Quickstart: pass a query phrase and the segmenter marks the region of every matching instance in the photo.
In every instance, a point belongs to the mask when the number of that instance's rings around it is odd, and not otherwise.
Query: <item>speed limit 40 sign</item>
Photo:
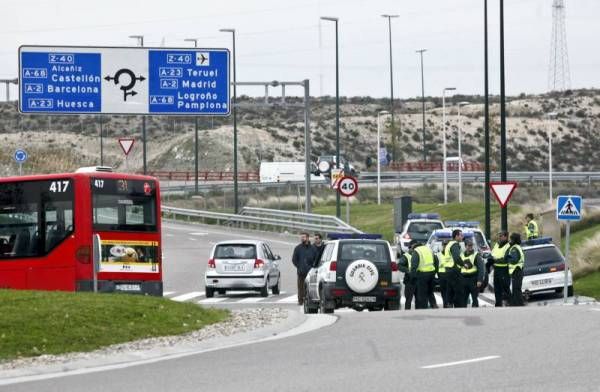
[[[354,195],[358,192],[358,183],[356,179],[352,177],[345,176],[340,179],[338,183],[338,191],[341,195],[346,197],[350,197]]]

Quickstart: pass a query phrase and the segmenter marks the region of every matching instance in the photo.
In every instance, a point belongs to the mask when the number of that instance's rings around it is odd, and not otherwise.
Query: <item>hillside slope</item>
[[[133,135],[137,141],[127,163],[128,171],[140,170],[142,166],[141,116],[55,116],[18,114],[15,102],[0,103],[0,175],[15,174],[17,167],[12,160],[13,149],[20,147],[28,149],[31,159],[24,168],[26,172],[69,171],[81,166],[100,164],[100,122],[104,132],[105,164],[125,170],[126,164],[116,138]],[[555,170],[600,170],[600,139],[596,136],[600,127],[600,90],[578,90],[561,94],[513,97],[508,99],[508,160],[510,170],[545,170],[547,166],[547,131],[552,128]],[[240,170],[256,171],[260,161],[287,160],[304,160],[304,126],[302,109],[276,107],[268,109],[242,108],[238,111]],[[147,118],[149,170],[193,170],[194,118],[152,116]],[[387,108],[389,100],[366,97],[342,98],[341,113],[341,143],[343,154],[364,171],[367,156],[376,157],[377,111]],[[457,155],[457,130],[460,123],[463,131],[463,158],[483,162],[483,111],[482,96],[457,96],[446,101],[447,113],[448,156]],[[201,117],[200,122],[200,154],[201,170],[232,170],[232,133],[231,118]],[[423,159],[421,102],[414,99],[397,102],[396,113],[398,161],[415,161]],[[335,138],[335,106],[332,97],[312,99],[311,114],[312,156],[333,153]],[[427,102],[426,123],[428,159],[442,160],[442,116],[441,99],[428,97]],[[492,101],[492,151],[494,162],[498,163],[499,147],[499,105],[495,96]],[[392,151],[391,130],[386,122],[383,134],[388,151]],[[558,112],[557,122],[544,121],[544,113]],[[452,102],[471,101],[462,108],[462,116],[458,119],[457,108]],[[243,101],[253,101],[244,96]]]

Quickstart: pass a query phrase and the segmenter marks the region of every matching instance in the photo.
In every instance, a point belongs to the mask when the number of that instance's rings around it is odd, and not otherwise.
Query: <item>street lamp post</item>
[[[454,87],[447,87],[443,89],[443,120],[442,118],[443,126],[443,130],[442,134],[443,138],[443,186],[444,204],[447,204],[447,164],[446,160],[447,158],[446,135],[446,126],[445,103],[445,95],[446,91],[452,91],[457,89]]]
[[[377,118],[377,148],[376,152],[377,156],[377,204],[380,205],[381,203],[380,180],[381,168],[380,156],[381,144],[381,125],[380,116],[390,114],[390,112],[386,111],[379,111]]]
[[[549,168],[548,166],[549,178],[549,201],[551,206],[553,202],[553,167],[552,144],[552,122],[557,116],[557,112],[546,113],[547,122],[546,126],[547,130],[548,142],[548,155],[549,159],[548,162]]]
[[[236,215],[239,211],[238,192],[238,142],[237,119],[237,113],[236,106],[237,102],[236,77],[236,46],[235,29],[231,28],[224,29],[218,31],[232,34],[232,48],[233,70],[233,100],[232,105],[234,140],[233,139],[234,147],[234,212]]]
[[[422,99],[422,130],[423,152],[423,157],[424,163],[427,159],[426,135],[425,111],[425,105],[424,82],[424,74],[423,57],[423,53],[428,49],[420,49],[415,52],[420,54],[421,75]]]
[[[389,41],[389,52],[390,74],[390,107],[391,119],[392,141],[392,155],[394,160],[396,160],[396,140],[397,140],[395,127],[394,122],[394,106],[393,83],[393,72],[392,49],[392,43],[391,20],[393,18],[398,18],[398,15],[393,15],[383,14],[382,17],[387,19],[388,23]]]
[[[199,156],[198,158],[199,152],[199,132],[198,115],[194,116],[195,124],[195,150],[194,148],[195,153],[194,157],[195,167],[195,194],[199,194],[199,182],[198,178],[199,170]],[[197,48],[198,40],[197,38],[185,38],[184,41],[193,43],[195,48]]]
[[[461,106],[465,106],[470,104],[470,102],[464,101],[458,103],[458,111],[457,115],[458,119],[458,155],[459,161],[458,159],[459,169],[459,203],[463,203],[462,180],[462,167],[463,163],[462,156],[462,127],[464,123],[461,114]]]
[[[146,126],[146,116],[142,114],[142,138],[143,160],[143,173],[147,175],[147,148],[146,141],[147,143]],[[130,35],[129,38],[138,40],[137,41],[138,46],[143,47],[144,45],[144,35]]]
[[[336,45],[335,43],[336,79],[336,168],[340,168],[340,133],[339,129],[340,121],[340,110],[339,87],[339,38],[338,23],[339,19],[336,17],[321,17],[321,21],[322,20],[330,21],[335,23],[335,37]],[[341,211],[340,196],[339,192],[336,192],[336,217],[341,218]]]

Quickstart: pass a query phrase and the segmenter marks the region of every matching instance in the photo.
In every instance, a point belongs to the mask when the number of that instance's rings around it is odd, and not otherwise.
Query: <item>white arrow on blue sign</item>
[[[28,158],[28,155],[26,151],[21,149],[17,149],[19,150],[16,150],[13,157],[15,161],[16,162],[20,164],[24,163]]]
[[[558,196],[557,199],[556,212],[557,210],[557,220],[572,221],[576,221],[581,220],[582,206],[582,197],[575,195],[566,195],[562,196]]]

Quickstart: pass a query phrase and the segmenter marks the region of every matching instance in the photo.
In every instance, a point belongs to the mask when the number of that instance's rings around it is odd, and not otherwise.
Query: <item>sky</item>
[[[420,62],[415,50],[424,48],[425,95],[440,96],[444,87],[456,87],[459,94],[483,94],[483,0],[223,0],[217,1],[195,0],[144,1],[122,0],[85,1],[77,0],[2,0],[3,19],[0,29],[0,78],[12,78],[18,75],[18,46],[26,45],[134,46],[136,42],[128,37],[135,34],[145,35],[145,46],[184,47],[191,45],[184,38],[199,38],[199,47],[216,48],[231,46],[231,34],[220,33],[219,28],[236,28],[237,81],[311,80],[311,95],[335,95],[335,28],[332,22],[320,21],[319,16],[339,17],[340,94],[344,96],[390,96],[388,23],[380,14],[398,14],[392,21],[394,92],[396,97],[407,98],[421,95]],[[552,0],[505,0],[505,53],[507,95],[548,91],[548,70],[552,21]],[[566,27],[572,88],[600,87],[600,51],[596,40],[600,35],[600,0],[566,0]],[[499,94],[499,0],[489,0],[490,93]],[[263,91],[250,87],[240,87],[237,94],[262,95]],[[288,95],[300,95],[300,91],[288,91]],[[3,84],[0,88],[0,98],[5,96]],[[11,95],[16,96],[16,88],[11,88]]]

